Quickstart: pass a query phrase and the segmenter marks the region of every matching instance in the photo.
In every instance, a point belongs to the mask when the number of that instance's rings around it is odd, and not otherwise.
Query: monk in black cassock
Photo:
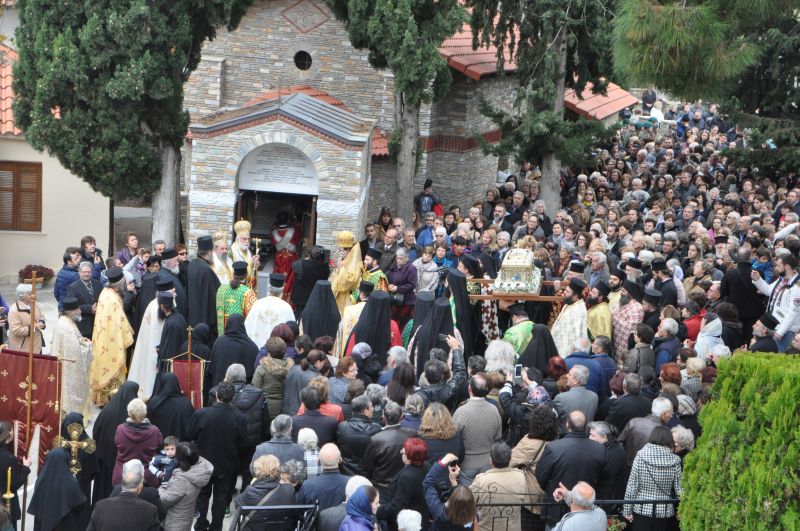
[[[199,323],[192,331],[192,343],[191,347],[192,353],[206,361],[210,361],[211,357],[211,350],[213,343],[209,326],[203,323]],[[189,351],[188,337],[182,344],[179,351],[182,353]]]
[[[93,505],[98,501],[109,497],[112,490],[112,475],[116,460],[117,451],[115,442],[116,428],[127,420],[127,407],[131,400],[138,397],[139,384],[129,380],[121,385],[119,389],[113,396],[109,402],[100,412],[93,426],[93,437],[96,443],[96,452],[98,463],[98,470],[95,479],[92,500]]]
[[[220,282],[212,267],[213,242],[211,236],[203,236],[197,239],[197,257],[190,262],[188,269],[188,324],[195,328],[200,323],[206,323],[210,328],[212,337],[216,337],[216,295]]]
[[[547,368],[549,360],[552,356],[558,356],[558,351],[549,329],[543,324],[534,324],[531,332],[532,336],[529,343],[520,356],[517,363],[530,368],[535,368],[542,372],[543,375],[548,375]]]
[[[16,523],[21,517],[20,505],[17,492],[27,480],[30,470],[30,461],[26,459],[24,463],[20,463],[13,451],[13,446],[11,443],[13,439],[12,423],[3,420],[0,424],[0,474],[2,478],[3,493],[5,493],[7,475],[9,468],[11,471],[11,493],[15,495],[11,500],[10,504],[11,508],[11,518],[12,524],[16,529]]]
[[[433,301],[433,306],[421,324],[412,343],[409,347],[409,353],[416,368],[417,377],[422,375],[425,365],[430,358],[430,349],[439,348],[449,352],[449,347],[446,341],[440,339],[440,335],[449,336],[454,335],[455,331],[453,324],[451,304],[448,299],[441,297]]]
[[[98,462],[96,452],[88,453],[83,449],[79,449],[78,454],[78,458],[81,468],[76,477],[83,493],[87,499],[87,505],[89,505],[91,497],[91,489],[92,483],[98,470]],[[60,434],[63,439],[67,441],[71,440],[71,436],[67,428],[74,423],[84,427],[84,418],[82,414],[75,412],[68,413],[62,422]],[[90,439],[84,428],[80,434],[78,440],[82,441]],[[86,523],[88,526],[88,517]]]
[[[300,316],[299,324],[302,326],[303,332],[314,340],[319,337],[326,336],[336,337],[341,317],[329,280],[318,280],[314,286],[307,300],[308,304]]]
[[[187,338],[187,326],[184,317],[176,311],[174,297],[172,292],[159,292],[158,299],[158,317],[163,323],[162,332],[160,342],[157,348],[159,357],[158,362],[159,372],[156,378],[154,389],[154,393],[158,392],[160,388],[161,377],[167,370],[167,361],[172,358],[182,353],[180,349],[181,345]]]
[[[53,448],[47,455],[42,469],[37,476],[33,494],[28,507],[27,512],[35,517],[34,522],[34,531],[84,531],[89,523],[90,511],[87,500],[77,480],[72,474],[69,467],[70,453],[64,448]]]
[[[778,320],[772,314],[764,313],[753,326],[753,341],[748,350],[752,352],[778,352],[778,346],[773,336],[779,324]]]
[[[188,304],[187,291],[184,283],[180,277],[180,269],[177,260],[177,251],[173,248],[167,248],[162,254],[162,267],[160,272],[160,276],[171,280],[175,290],[175,300],[177,312],[181,314],[184,318],[188,318]]]
[[[161,378],[161,386],[159,391],[151,397],[147,405],[147,419],[159,429],[164,437],[174,436],[183,441],[194,410],[188,398],[182,394],[177,377],[172,373],[164,373]]]
[[[448,270],[446,281],[452,304],[455,310],[456,326],[460,333],[464,346],[464,353],[465,359],[472,355],[477,336],[481,334],[480,329],[480,321],[476,314],[475,307],[470,303],[467,283],[467,279],[465,274],[457,269],[452,268]]]
[[[255,369],[255,364],[259,349],[246,333],[243,315],[236,313],[228,316],[228,320],[226,324],[224,335],[216,339],[212,350],[211,361],[207,368],[209,377],[207,389],[211,389],[224,379],[227,370],[230,365],[236,363],[242,364],[245,368],[247,384],[251,382]]]

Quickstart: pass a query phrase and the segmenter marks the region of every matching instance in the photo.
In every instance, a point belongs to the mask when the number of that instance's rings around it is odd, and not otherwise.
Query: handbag
[[[275,488],[268,493],[258,502],[257,506],[261,506],[266,504],[271,497],[275,494],[280,487],[279,483]],[[251,511],[245,518],[242,522],[242,525],[238,528],[242,530],[246,529],[249,523],[253,516],[255,511]]]

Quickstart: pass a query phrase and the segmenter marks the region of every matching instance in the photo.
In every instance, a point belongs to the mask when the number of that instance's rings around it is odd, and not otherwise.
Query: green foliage
[[[188,129],[188,115],[183,109],[183,84],[199,63],[203,41],[214,38],[218,27],[235,28],[253,0],[100,0],[92,2],[54,2],[50,0],[17,0],[21,22],[16,35],[20,58],[14,69],[15,119],[32,145],[39,150],[47,149],[68,169],[89,183],[96,191],[115,198],[150,196],[159,187],[161,179],[160,141],[179,149]]]
[[[516,63],[519,88],[512,110],[497,109],[484,102],[480,110],[503,130],[503,140],[495,146],[482,142],[484,150],[500,155],[515,154],[520,158],[540,162],[545,154],[555,154],[562,162],[573,163],[582,161],[590,146],[606,133],[599,123],[585,120],[565,121],[560,103],[563,98],[561,86],[574,88],[579,95],[591,81],[593,93],[603,93],[607,85],[607,76],[611,68],[609,34],[611,13],[608,0],[578,0],[566,4],[559,0],[532,0],[525,2],[504,3],[499,0],[471,0],[471,25],[473,29],[473,46],[493,45],[497,47],[498,67],[504,67],[504,54],[509,54]],[[565,67],[562,72],[560,61],[565,55]]]
[[[424,102],[436,101],[447,93],[452,80],[446,61],[439,52],[442,42],[456,32],[461,26],[465,16],[463,6],[456,0],[325,0],[337,18],[345,23],[351,42],[356,48],[369,50],[369,62],[377,68],[389,68],[394,75],[394,90],[396,94],[403,94],[405,104],[411,106]]]
[[[680,506],[681,528],[685,530],[732,529],[764,530],[800,528],[800,409],[800,358],[795,356],[741,353],[720,365],[712,401],[701,411],[700,418],[704,430],[696,448],[686,457],[683,483],[685,490]]]

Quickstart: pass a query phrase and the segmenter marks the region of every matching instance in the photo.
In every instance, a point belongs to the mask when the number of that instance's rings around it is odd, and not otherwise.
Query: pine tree
[[[376,68],[389,68],[394,76],[394,127],[391,145],[396,147],[397,168],[396,185],[397,216],[410,220],[413,209],[412,188],[418,155],[419,139],[419,112],[422,104],[438,100],[446,94],[452,79],[447,63],[439,52],[441,44],[461,27],[465,10],[457,0],[327,0],[337,19],[345,23],[352,45],[357,48],[369,50],[369,63]]]
[[[506,52],[515,61],[519,90],[511,112],[495,108],[484,102],[481,111],[499,125],[504,137],[497,145],[483,145],[486,150],[498,155],[516,154],[518,158],[541,164],[541,195],[551,216],[560,206],[560,178],[562,162],[575,165],[583,164],[591,146],[603,136],[604,128],[597,122],[582,119],[564,120],[564,96],[567,88],[573,88],[581,95],[589,82],[594,93],[604,93],[608,82],[606,77],[610,72],[610,21],[612,16],[610,0],[531,0],[508,3],[497,0],[472,0],[468,5],[471,9],[471,23],[474,34],[473,46],[493,45],[497,47],[498,64],[502,68]]]
[[[188,113],[183,110],[183,85],[200,61],[203,41],[214,38],[218,27],[235,28],[253,0],[100,0],[92,2],[76,2],[44,0],[17,0],[21,22],[16,35],[20,58],[14,68],[15,118],[31,146],[54,154],[64,167],[91,185],[94,190],[115,199],[153,195],[153,238],[173,243],[177,233],[177,196],[180,149],[188,129]]]

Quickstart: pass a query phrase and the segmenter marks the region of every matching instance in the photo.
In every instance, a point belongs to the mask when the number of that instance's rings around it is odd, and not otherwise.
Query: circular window
[[[308,52],[304,51],[300,51],[295,54],[294,59],[294,63],[297,68],[304,71],[309,69],[312,64],[312,57]]]

